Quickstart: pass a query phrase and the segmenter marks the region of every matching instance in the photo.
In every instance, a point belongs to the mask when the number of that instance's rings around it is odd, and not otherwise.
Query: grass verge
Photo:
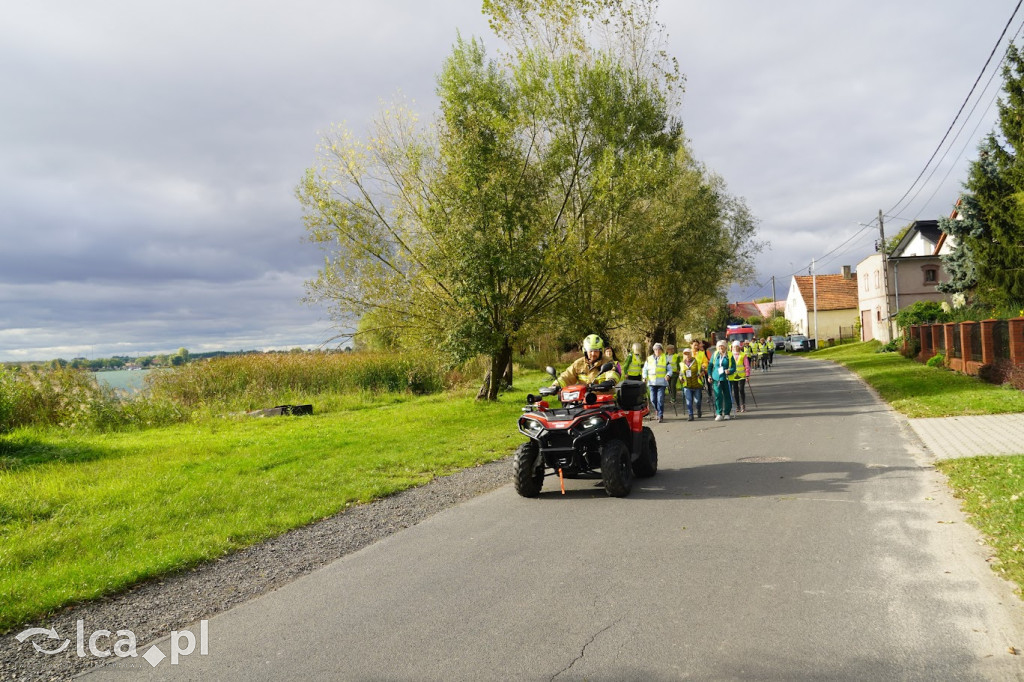
[[[906,358],[897,353],[876,353],[881,344],[875,341],[844,345],[812,352],[811,357],[830,360],[847,367],[861,376],[895,409],[911,418],[975,415],[1024,412],[1024,393],[1009,386],[999,386],[941,368],[931,367]]]
[[[19,429],[0,439],[0,633],[65,605],[120,591],[131,584],[197,564],[336,513],[348,507],[428,482],[432,477],[506,456],[522,439],[514,424],[525,393],[518,389],[503,395],[497,403],[478,403],[468,393],[391,397],[372,407],[360,401],[338,402],[329,413],[305,417],[212,419],[136,432],[76,433],[55,430]],[[542,382],[540,372],[521,373],[517,384],[533,389]]]
[[[963,500],[963,508],[970,516],[971,523],[984,534],[989,545],[994,549],[998,562],[992,566],[1000,574],[1016,583],[1018,593],[1024,598],[1024,454],[1005,456],[984,456],[942,461],[936,465],[948,478],[956,496]]]

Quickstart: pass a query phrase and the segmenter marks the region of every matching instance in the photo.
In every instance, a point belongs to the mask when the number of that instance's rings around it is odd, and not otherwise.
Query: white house
[[[947,254],[953,246],[953,240],[939,229],[937,220],[926,220],[913,223],[887,258],[877,252],[857,264],[859,310],[862,340],[876,339],[887,344],[897,332],[893,319],[898,311],[918,301],[943,301],[949,298],[937,290],[937,285],[949,279],[942,266],[941,256]]]
[[[842,274],[803,276],[793,276],[785,305],[785,317],[790,323],[793,332],[820,339],[837,338],[851,334],[857,320],[857,282],[850,272],[849,266],[844,266]]]

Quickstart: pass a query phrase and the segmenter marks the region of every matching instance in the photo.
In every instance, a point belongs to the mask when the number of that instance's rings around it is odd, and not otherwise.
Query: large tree
[[[971,164],[961,204],[962,221],[943,221],[942,228],[958,238],[957,250],[945,260],[954,280],[944,289],[963,291],[973,286],[975,296],[979,301],[1000,307],[1015,308],[1024,305],[1024,155],[1024,57],[1016,46],[1012,44],[1007,49],[1003,70],[1004,97],[999,99],[999,116],[998,133],[989,134],[979,147],[979,158]]]
[[[645,183],[669,139],[664,97],[656,86],[625,69],[608,55],[519,51],[512,61],[488,61],[480,42],[459,40],[438,78],[441,114],[433,128],[423,129],[400,108],[382,114],[372,139],[362,144],[346,133],[333,134],[321,148],[323,165],[308,172],[298,192],[311,238],[325,247],[329,256],[317,279],[309,284],[310,298],[329,301],[336,316],[372,314],[373,320],[440,347],[455,361],[483,352],[492,359],[488,398],[497,398],[498,381],[521,334],[580,286],[587,270],[575,266],[608,239],[614,216],[624,213],[629,203],[645,193]]]

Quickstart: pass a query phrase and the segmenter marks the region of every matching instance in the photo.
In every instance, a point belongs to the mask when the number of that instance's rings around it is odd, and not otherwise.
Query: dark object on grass
[[[264,409],[247,412],[246,415],[253,417],[265,417],[290,415],[294,416],[309,415],[313,414],[313,407],[310,403],[303,405],[282,405]]]

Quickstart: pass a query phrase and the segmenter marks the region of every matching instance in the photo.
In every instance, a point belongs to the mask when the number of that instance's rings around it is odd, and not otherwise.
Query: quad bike
[[[515,455],[513,470],[516,491],[523,497],[538,497],[546,476],[557,475],[564,495],[564,478],[574,478],[584,473],[599,471],[607,494],[616,497],[626,497],[631,491],[633,477],[651,477],[657,473],[658,459],[656,442],[652,429],[643,426],[643,419],[650,412],[646,403],[646,385],[641,381],[627,380],[617,384],[610,380],[600,383],[540,388],[540,396],[529,395],[518,424],[520,431],[530,439],[519,447]],[[562,406],[559,410],[551,408],[546,398],[557,394]],[[547,367],[547,372],[555,377],[554,368]],[[602,370],[602,374],[612,368],[608,363]]]

